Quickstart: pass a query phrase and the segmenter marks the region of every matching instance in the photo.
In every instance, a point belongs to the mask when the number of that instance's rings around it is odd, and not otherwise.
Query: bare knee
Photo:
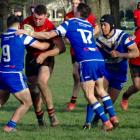
[[[138,91],[140,90],[140,84],[138,83],[137,82],[134,86],[135,90]]]
[[[80,85],[80,78],[78,74],[77,73],[73,73],[73,77],[74,81],[75,84]]]

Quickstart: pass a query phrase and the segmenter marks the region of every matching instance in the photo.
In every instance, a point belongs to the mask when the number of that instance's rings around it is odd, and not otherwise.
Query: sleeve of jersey
[[[60,36],[65,36],[67,32],[68,28],[68,24],[69,25],[67,21],[65,21],[65,22],[58,26],[55,31],[56,31],[57,35]]]
[[[102,46],[102,44],[100,40],[99,39],[98,37],[96,40],[96,46],[99,48],[103,47]]]
[[[135,43],[133,39],[129,34],[125,34],[123,38],[124,43],[127,48],[131,46]]]
[[[20,37],[24,45],[29,45],[29,46],[36,41],[38,41],[30,36],[24,35],[25,34],[21,35],[20,36]]]

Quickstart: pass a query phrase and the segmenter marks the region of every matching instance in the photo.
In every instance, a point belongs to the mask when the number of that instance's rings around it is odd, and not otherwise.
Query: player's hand
[[[38,64],[42,64],[47,57],[46,53],[42,53],[39,55],[38,56],[36,59],[36,61]]]
[[[110,53],[113,58],[120,57],[121,57],[121,53],[115,50],[112,50],[114,51],[110,51],[112,52]]]

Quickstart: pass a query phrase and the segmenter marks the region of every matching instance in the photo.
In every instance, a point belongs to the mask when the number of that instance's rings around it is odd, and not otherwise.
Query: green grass
[[[33,109],[32,107],[29,112],[22,119],[17,126],[18,131],[15,133],[7,134],[2,131],[2,128],[9,119],[14,111],[18,103],[12,95],[9,100],[1,110],[0,113],[0,128],[1,126],[0,135],[0,140],[140,140],[140,113],[139,94],[134,95],[130,100],[129,108],[128,112],[123,112],[120,107],[121,94],[115,105],[116,110],[118,116],[120,120],[120,127],[112,131],[107,133],[102,130],[100,125],[96,128],[94,128],[89,131],[83,131],[82,126],[84,122],[85,116],[85,109],[86,103],[83,94],[81,90],[79,94],[77,108],[72,112],[65,112],[64,109],[66,106],[65,102],[68,102],[71,95],[73,81],[72,78],[72,67],[69,53],[68,48],[66,53],[56,57],[56,63],[52,77],[49,84],[53,92],[53,99],[55,106],[57,115],[60,122],[59,126],[54,128],[50,127],[48,117],[46,111],[45,116],[47,123],[48,128],[42,129],[38,129]],[[122,92],[130,85],[131,81],[130,79],[126,84]]]

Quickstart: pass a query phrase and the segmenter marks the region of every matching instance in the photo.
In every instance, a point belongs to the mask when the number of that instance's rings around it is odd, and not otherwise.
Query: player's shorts
[[[135,64],[131,64],[129,65],[130,69],[130,70],[132,77],[140,77],[140,66],[134,65]]]
[[[102,77],[106,75],[106,73],[104,61],[83,61],[85,62],[81,62],[79,63],[80,69],[79,67],[80,78],[80,82],[90,81],[91,80],[96,81],[97,79]]]
[[[21,72],[14,72],[10,71],[12,72],[0,72],[0,89],[3,90],[8,90],[9,92],[14,94],[23,90],[27,88],[28,88],[27,83],[26,84],[27,79],[25,75]]]
[[[118,90],[121,90],[122,89],[124,84],[127,80],[127,72],[126,74],[122,73],[117,73],[109,72],[107,71],[106,79],[107,79],[109,83],[109,87],[114,88]]]
[[[39,72],[40,67],[43,66],[47,66],[51,68],[52,70],[54,66],[54,57],[49,57],[42,63],[44,64],[40,64],[36,63],[36,58],[35,58],[32,56],[28,54],[26,56],[26,61],[25,68],[26,76],[28,77],[33,76],[37,76]]]

